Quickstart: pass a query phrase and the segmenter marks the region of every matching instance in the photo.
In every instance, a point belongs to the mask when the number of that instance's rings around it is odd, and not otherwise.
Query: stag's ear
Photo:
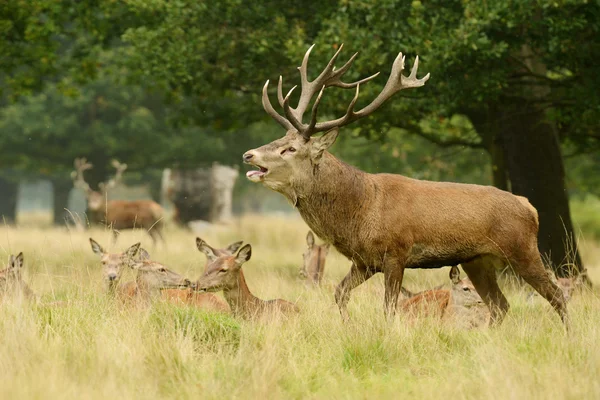
[[[101,245],[98,244],[94,239],[90,238],[89,239],[92,250],[95,254],[97,254],[101,256],[105,254],[105,252]]]
[[[452,266],[450,271],[449,276],[453,284],[455,284],[459,283],[460,279],[460,271],[458,267],[456,266]]]
[[[140,249],[141,243],[139,242],[130,247],[125,251],[125,255],[131,258],[135,257]]]
[[[22,252],[20,252],[16,257],[11,255],[10,260],[10,267],[15,269],[22,268],[24,264],[24,257]]]
[[[148,252],[145,249],[141,248],[139,250],[138,256],[139,260],[150,260],[150,256]]]
[[[203,240],[201,238],[197,237],[196,239],[196,243],[198,250],[205,254],[208,259],[210,262],[214,261],[218,257],[214,249],[210,246]]]
[[[239,241],[229,245],[226,249],[226,250],[229,254],[233,254],[242,246],[243,242],[244,241]]]
[[[314,240],[314,235],[312,231],[309,231],[307,235],[306,240],[308,247],[311,248],[314,246],[315,238]]]
[[[311,140],[311,154],[313,161],[317,162],[322,158],[323,152],[333,145],[337,137],[339,132],[338,128],[335,128],[318,137],[316,137]]]
[[[237,265],[241,267],[241,265],[251,259],[252,249],[250,244],[247,244],[241,248],[235,257],[235,261]]]

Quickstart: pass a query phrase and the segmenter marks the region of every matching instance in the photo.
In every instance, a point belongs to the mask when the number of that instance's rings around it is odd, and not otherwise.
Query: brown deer
[[[16,256],[10,255],[8,267],[0,271],[0,298],[5,299],[9,298],[18,299],[23,299],[29,301],[37,301],[37,297],[24,280],[22,276],[22,271],[24,264],[24,257],[22,251]]]
[[[252,250],[250,244],[246,244],[234,255],[223,255],[219,256],[214,252],[209,258],[210,261],[206,268],[205,272],[195,285],[196,290],[201,291],[215,292],[222,290],[225,298],[234,314],[247,318],[280,312],[286,314],[299,312],[298,307],[294,304],[285,300],[279,299],[265,301],[253,295],[250,291],[246,283],[242,269],[242,265],[250,259]],[[211,253],[210,248],[206,247],[205,251]]]
[[[320,245],[316,245],[314,235],[312,231],[309,231],[306,238],[307,244],[307,249],[303,254],[303,265],[300,271],[300,276],[308,280],[308,282],[318,285],[321,281],[323,276],[326,259],[330,246],[328,243]]]
[[[169,301],[180,304],[185,304],[207,310],[211,310],[226,313],[232,312],[228,303],[224,301],[219,297],[211,293],[202,293],[197,291],[192,288],[187,289],[169,289],[162,292],[163,297]],[[228,256],[234,254],[241,246],[244,242],[240,241],[231,244],[227,247],[223,249],[217,249],[212,247],[200,238],[196,238],[196,242],[197,248],[207,256],[207,260],[214,261],[213,255],[220,256]],[[208,264],[205,267],[205,271]]]
[[[269,81],[263,86],[262,99],[264,110],[287,130],[284,137],[245,153],[242,160],[258,169],[247,172],[247,178],[283,194],[298,211],[313,232],[353,262],[350,272],[337,287],[335,297],[343,318],[348,319],[347,304],[352,290],[380,271],[384,274],[386,314],[394,314],[405,268],[434,268],[460,264],[490,309],[493,323],[500,324],[509,308],[509,304],[498,286],[495,269],[509,263],[517,273],[549,302],[568,327],[568,313],[562,290],[546,275],[537,244],[538,224],[536,211],[525,199],[490,186],[417,180],[394,174],[368,174],[344,163],[326,151],[334,143],[340,128],[372,113],[399,90],[422,87],[430,77],[417,78],[418,56],[409,76],[404,76],[404,57],[401,52],[394,61],[391,73],[381,93],[369,104],[359,110],[355,109],[361,85],[375,78],[377,74],[352,83],[343,82],[342,77],[349,69],[357,54],[337,70],[335,64],[343,45],[338,50],[322,72],[311,82],[308,75],[309,48],[300,66],[301,92],[298,104],[294,109],[290,104],[292,89],[284,98],[281,77],[278,84],[277,97],[285,116],[278,113],[271,104],[267,91]],[[318,109],[325,87],[355,88],[355,95],[343,117],[324,122],[317,122]],[[303,115],[316,94],[309,121],[304,123]],[[317,132],[325,132],[321,137],[312,137]]]
[[[124,270],[142,261],[150,261],[149,255],[146,250],[140,248],[140,243],[136,243],[123,252],[119,253],[108,253],[94,240],[90,237],[90,242],[93,252],[100,256],[103,269],[103,277],[107,284],[108,293],[122,300],[141,296],[147,298],[145,288],[138,296],[138,285],[137,281],[131,281],[120,284],[121,277]],[[192,293],[190,290],[162,287],[161,294],[161,298],[166,301],[177,304],[186,304],[203,309],[224,312],[230,311],[227,303],[217,296],[211,293]],[[156,294],[156,286],[151,291]]]
[[[583,271],[575,276],[564,277],[560,277],[556,278],[556,282],[559,287],[562,291],[566,302],[570,301],[571,298],[575,292],[581,290],[584,286],[584,277],[587,271]],[[527,298],[529,302],[532,302],[536,294],[535,292],[530,292]],[[553,279],[555,276],[553,272],[549,271],[549,273]]]
[[[148,232],[155,244],[158,238],[165,243],[162,235],[163,219],[163,209],[159,204],[151,200],[107,200],[107,193],[109,189],[113,188],[120,182],[127,165],[114,160],[112,164],[116,170],[115,176],[106,182],[99,183],[100,191],[94,191],[84,179],[83,172],[94,167],[84,158],[79,158],[74,161],[75,170],[71,174],[75,187],[81,189],[85,192],[90,221],[93,223],[102,224],[112,229],[114,242],[117,238],[119,230],[141,228]]]
[[[452,289],[437,289],[423,291],[407,299],[401,300],[398,304],[401,310],[410,315],[433,315],[438,316],[443,320],[452,323],[453,325],[467,328],[478,327],[483,325],[488,322],[489,316],[489,311],[470,280],[468,278],[460,279],[460,271],[457,266],[453,266],[450,271],[449,275],[452,283]]]

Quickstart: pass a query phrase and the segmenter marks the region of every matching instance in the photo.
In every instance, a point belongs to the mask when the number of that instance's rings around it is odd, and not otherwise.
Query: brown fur
[[[16,299],[24,299],[28,301],[37,301],[37,297],[24,280],[22,276],[22,270],[24,263],[23,253],[20,253],[16,256],[11,255],[9,261],[7,268],[0,270],[0,299],[5,299],[9,298]]]
[[[155,244],[157,239],[164,241],[162,234],[164,211],[159,204],[151,200],[107,200],[107,189],[115,187],[127,165],[116,162],[117,174],[114,178],[100,185],[101,191],[92,190],[83,177],[83,172],[93,167],[83,159],[75,159],[75,170],[72,175],[76,187],[83,189],[86,196],[90,222],[107,226],[113,230],[113,237],[115,241],[120,230],[133,229],[145,229],[149,234]]]
[[[231,255],[215,256],[211,262],[207,266],[205,272],[195,285],[196,289],[200,291],[208,291],[213,292],[222,290],[225,298],[234,314],[247,318],[258,317],[267,314],[281,313],[286,314],[299,312],[298,306],[286,300],[278,299],[265,301],[253,295],[247,285],[242,269],[242,264],[249,260],[251,256],[251,248],[249,244],[245,244],[236,255]]]
[[[406,314],[413,315],[432,315],[440,317],[443,320],[456,326],[468,328],[478,327],[488,322],[489,316],[489,311],[476,291],[471,281],[467,278],[461,280],[458,267],[452,267],[450,273],[450,277],[452,281],[452,287],[450,290],[444,289],[437,289],[424,291],[410,298],[399,301],[398,305]]]
[[[319,245],[315,244],[315,240],[312,231],[309,231],[307,235],[307,249],[303,254],[303,265],[300,271],[300,276],[307,279],[307,281],[318,286],[320,284],[323,277],[326,259],[328,254],[330,245],[326,244]]]
[[[501,323],[510,305],[497,285],[496,268],[507,264],[549,302],[568,326],[567,306],[562,292],[546,273],[537,247],[538,221],[537,212],[526,199],[490,186],[424,181],[393,174],[369,174],[347,165],[326,151],[335,141],[339,129],[334,128],[319,137],[311,137],[310,125],[303,125],[302,129],[290,127],[285,136],[259,148],[246,152],[243,157],[245,162],[258,167],[259,171],[250,171],[246,174],[251,181],[261,183],[287,197],[314,233],[352,261],[351,270],[337,288],[335,298],[344,319],[348,319],[347,306],[351,290],[379,272],[385,273],[385,311],[394,314],[405,268],[435,268],[460,264],[490,309],[493,323]],[[416,82],[416,66],[409,77],[391,76],[391,86],[384,88],[385,95],[363,109],[371,112],[396,91],[402,89],[404,80],[416,88],[427,80]],[[275,115],[268,103],[265,89],[263,96],[264,108],[281,124],[289,127],[293,125],[283,117]],[[400,56],[394,63],[393,74],[400,74],[404,65]],[[302,112],[308,103],[304,101],[294,117],[301,121]],[[359,117],[362,110],[347,119],[342,118],[343,125]],[[328,126],[332,123],[317,124],[316,128]],[[295,113],[288,109],[286,115]]]

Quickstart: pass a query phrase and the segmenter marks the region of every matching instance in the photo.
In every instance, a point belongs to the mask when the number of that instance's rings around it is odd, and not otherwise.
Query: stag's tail
[[[529,201],[526,197],[516,195],[517,199],[525,206],[531,211],[534,216],[536,223],[539,228],[539,216],[537,210]]]

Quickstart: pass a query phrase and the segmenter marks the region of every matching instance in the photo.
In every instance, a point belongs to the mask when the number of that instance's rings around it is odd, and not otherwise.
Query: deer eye
[[[166,272],[166,269],[165,268],[161,268],[160,267],[159,272],[163,273],[161,272]]]
[[[226,273],[227,271],[227,269],[223,269],[219,270],[219,273]]]
[[[288,151],[292,153],[296,152],[296,149],[293,147],[291,147],[287,149]]]
[[[464,286],[463,291],[470,291],[470,288],[466,287],[465,288]]]

